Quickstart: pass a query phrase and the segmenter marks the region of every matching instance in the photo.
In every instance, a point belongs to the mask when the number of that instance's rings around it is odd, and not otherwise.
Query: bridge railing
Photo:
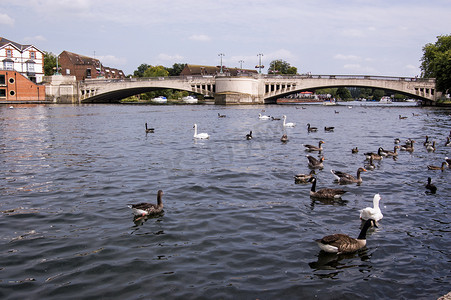
[[[86,79],[80,82],[87,84],[94,83],[92,84],[100,83],[106,83],[129,82],[141,82],[152,81],[175,80],[182,80],[186,81],[199,80],[208,80],[216,77],[212,75],[185,75],[183,76],[176,76],[154,77],[138,77],[115,79],[107,78]]]
[[[267,75],[263,75],[264,78],[271,79],[308,79],[312,78],[313,79],[346,79],[369,80],[382,80],[405,81],[410,81],[427,82],[434,83],[436,79],[432,78],[405,77],[382,76],[364,75],[317,75],[311,74],[289,75],[283,75],[269,74]]]

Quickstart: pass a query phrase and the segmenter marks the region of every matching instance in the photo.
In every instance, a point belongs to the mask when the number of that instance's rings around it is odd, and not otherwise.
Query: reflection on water
[[[216,106],[38,105],[9,108],[0,106],[0,236],[4,242],[0,247],[0,295],[2,299],[35,298],[50,299],[73,298],[106,298],[112,299],[143,298],[161,299],[174,298],[321,298],[392,298],[395,290],[397,298],[434,299],[449,292],[449,268],[450,219],[445,213],[451,196],[450,169],[439,171],[428,170],[426,165],[440,165],[445,157],[451,157],[450,148],[443,146],[451,127],[449,109],[366,105],[352,103],[330,107],[315,105],[243,106]],[[359,210],[371,206],[374,193],[381,193],[381,209],[384,216],[378,229],[368,231],[368,246],[355,253],[338,256],[321,252],[313,240],[331,233],[344,233],[356,238],[360,227]],[[311,184],[296,184],[293,175],[310,173],[303,144],[317,145],[323,139],[324,168],[315,170],[319,188],[342,188],[348,191],[340,200],[326,201],[309,197]],[[338,185],[329,169],[355,174],[358,167],[370,165],[363,153],[393,148],[395,138],[416,140],[414,152],[399,151],[398,157],[374,161],[374,167],[363,173],[361,184]],[[136,219],[126,204],[155,201],[155,192],[160,189],[165,191],[165,214],[153,217]],[[280,118],[284,115],[297,126],[285,129],[280,121],[257,119],[263,109],[265,114]],[[193,141],[193,123],[211,136],[209,140]],[[426,135],[436,141],[437,149],[429,153],[423,144]],[[427,176],[438,187],[436,194],[426,193]],[[153,134],[145,134],[145,122],[155,129]],[[318,132],[308,132],[306,123],[318,128]],[[280,141],[282,134],[287,134],[289,141],[285,144]],[[321,130],[326,126],[335,128],[332,133]],[[252,141],[245,138],[250,131],[254,132]],[[351,153],[356,146],[359,153]]]

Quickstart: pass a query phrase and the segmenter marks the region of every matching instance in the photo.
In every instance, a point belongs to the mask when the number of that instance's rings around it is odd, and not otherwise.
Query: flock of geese
[[[363,224],[358,238],[352,238],[344,234],[336,234],[328,235],[320,239],[315,240],[322,251],[339,254],[344,253],[352,253],[366,246],[366,233],[371,226],[377,227],[378,223],[383,217],[379,204],[381,199],[380,194],[375,194],[373,200],[373,207],[367,207],[359,211]],[[370,152],[364,153],[368,163],[364,166],[357,169],[356,176],[337,170],[330,170],[334,177],[339,184],[350,184],[354,183],[359,184],[363,181],[361,173],[375,168],[373,160],[381,160],[385,157],[391,157],[396,159],[399,150],[413,152],[415,141],[411,139],[407,140],[404,145],[399,145],[401,141],[397,138],[394,142],[395,145],[393,151],[386,150],[379,146],[377,153]],[[317,158],[311,155],[306,155],[308,162],[308,166],[311,170],[309,174],[298,174],[294,176],[295,183],[311,183],[310,196],[314,199],[339,199],[348,191],[338,188],[328,188],[316,189],[317,181],[315,170],[324,168],[324,156]],[[142,218],[148,216],[157,215],[163,212],[163,205],[162,201],[163,191],[159,190],[157,194],[157,204],[147,203],[130,204],[129,206],[132,210],[135,218]],[[305,151],[322,153],[324,141],[320,140],[317,145],[303,144]],[[439,170],[443,171],[451,165],[451,160],[447,156],[441,166],[427,165],[428,170]],[[430,141],[428,135],[423,145],[427,151],[432,152],[436,150],[436,141]],[[194,139],[209,139],[209,133],[198,133],[197,128],[197,124],[194,124]],[[436,193],[437,188],[432,182],[432,178],[428,177],[428,181],[425,187],[430,193]],[[283,115],[283,127],[295,127],[296,123],[290,122],[286,122],[287,116]],[[276,118],[264,115],[260,113],[258,117],[261,120],[280,120],[280,118]],[[317,132],[318,128],[314,127],[307,123],[307,132]],[[149,128],[145,122],[145,133],[154,133],[154,128]],[[287,134],[283,134],[280,142],[288,142]],[[451,146],[450,138],[451,136],[451,131],[444,146]],[[252,140],[252,130],[245,136],[246,140]],[[323,129],[327,132],[333,131],[335,127],[326,127]],[[358,148],[351,149],[351,153],[358,153]],[[227,117],[218,113],[218,119]],[[400,115],[399,119],[404,119]]]

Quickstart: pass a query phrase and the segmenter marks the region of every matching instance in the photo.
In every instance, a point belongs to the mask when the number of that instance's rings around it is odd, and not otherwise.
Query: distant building
[[[70,75],[75,76],[78,81],[87,79],[104,78],[121,79],[125,78],[124,71],[109,67],[106,67],[101,64],[100,60],[86,56],[81,55],[77,54],[67,51],[63,51],[59,56],[59,66],[61,67],[61,71],[62,75]]]
[[[221,73],[221,66],[212,66],[196,65],[186,64],[180,75],[186,75],[184,76],[193,75],[208,75],[212,76]],[[223,73],[228,75],[235,76],[253,74],[258,74],[257,70],[252,70],[236,68],[230,68],[223,66],[222,68]]]
[[[0,36],[0,70],[7,71],[16,71],[34,83],[41,83],[44,75],[44,52],[32,45],[22,45],[4,38]]]

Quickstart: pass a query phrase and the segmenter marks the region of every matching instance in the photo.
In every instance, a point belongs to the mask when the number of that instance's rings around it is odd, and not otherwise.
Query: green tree
[[[383,97],[385,94],[384,90],[380,89],[374,89],[373,94],[372,92],[373,96],[373,100],[379,101],[381,97]]]
[[[423,48],[423,56],[421,60],[421,64],[420,68],[422,71],[422,78],[436,78],[436,82],[437,90],[447,93],[451,90],[451,35],[443,35],[437,37],[437,42],[434,44],[430,43],[426,44]]]
[[[344,87],[341,87],[337,89],[337,95],[340,99],[344,100],[348,100],[352,98],[351,93],[348,88]]]
[[[141,64],[137,69],[136,71],[135,69],[133,76],[136,77],[142,77],[144,76],[144,72],[150,67],[148,64]]]
[[[50,52],[44,52],[44,74],[45,76],[49,76],[54,75],[54,74],[56,71],[56,55]]]
[[[268,74],[285,74],[296,75],[297,73],[297,68],[292,66],[287,62],[283,60],[279,59],[277,60],[273,60],[270,64],[269,68],[268,69]]]
[[[169,75],[169,73],[166,68],[160,65],[161,66],[150,66],[144,71],[143,76],[144,77],[164,77]]]
[[[169,76],[179,76],[183,69],[185,68],[186,64],[176,63],[174,63],[172,67],[173,68],[166,68],[169,73]]]

